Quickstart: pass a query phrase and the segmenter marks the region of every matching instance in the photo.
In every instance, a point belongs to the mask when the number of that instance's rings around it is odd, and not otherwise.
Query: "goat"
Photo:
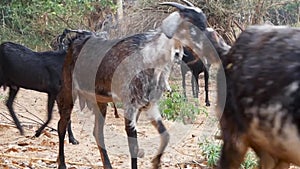
[[[206,99],[205,97],[206,106],[208,106],[210,105],[208,97],[208,81],[209,75],[208,68],[209,70],[209,65],[205,66],[205,64],[199,59],[198,58],[196,62],[195,59],[194,52],[188,47],[184,47],[184,58],[183,56],[182,61],[180,64],[182,78],[182,82],[183,90],[184,97],[186,97],[186,88],[185,77],[187,72],[190,71],[192,72],[192,76],[191,80],[193,96],[194,98],[198,98],[199,88],[198,79],[199,81],[199,74],[204,71]]]
[[[11,42],[5,42],[0,45],[0,86],[4,86],[4,90],[9,86],[9,95],[7,100],[6,105],[18,129],[23,136],[24,132],[22,127],[14,111],[13,107],[13,103],[16,96],[20,88],[28,89],[46,93],[48,94],[48,99],[47,108],[48,116],[46,121],[36,132],[35,136],[39,137],[44,128],[48,125],[52,117],[52,113],[55,100],[58,93],[60,89],[61,83],[61,76],[63,63],[66,55],[66,50],[62,47],[69,45],[58,42],[59,50],[55,51],[35,52],[28,48],[19,44]],[[71,129],[71,121],[68,125],[69,141],[73,144],[77,144],[79,143],[75,138]],[[67,33],[66,29],[63,34],[64,35],[59,36],[60,40],[63,40]]]
[[[260,159],[259,164],[259,168],[270,169],[285,169],[289,168],[290,164],[300,165],[299,152],[300,140],[299,136],[300,130],[300,117],[299,119],[300,108],[299,104],[300,98],[300,90],[299,85],[300,73],[300,29],[283,26],[257,25],[251,26],[242,32],[231,49],[228,53],[220,56],[223,67],[219,69],[217,77],[217,82],[218,95],[217,99],[219,112],[224,108],[223,112],[220,116],[220,123],[223,143],[218,168],[223,169],[238,169],[240,166],[249,147],[251,147]],[[215,57],[211,61],[218,61]],[[192,24],[195,21],[191,19]]]
[[[57,40],[57,44],[53,44],[53,48],[56,48],[57,45],[59,49],[63,49],[67,50],[67,49],[71,43],[72,42],[76,39],[80,38],[81,36],[90,35],[95,35],[100,38],[105,39],[105,40],[109,38],[108,37],[107,32],[93,32],[85,30],[79,30],[65,29],[63,33],[63,34],[58,36],[56,42]],[[115,118],[119,118],[118,112],[115,103],[112,103],[112,105],[114,109],[114,114]],[[69,33],[75,33],[76,36],[65,38],[68,34]],[[81,111],[84,107],[84,104],[80,104],[80,107]],[[82,103],[84,102],[79,102]]]
[[[140,112],[146,111],[147,114],[153,125],[158,131],[161,137],[161,144],[157,154],[153,161],[153,168],[159,168],[161,157],[169,141],[169,135],[162,121],[157,102],[161,96],[166,84],[165,79],[168,75],[168,69],[164,68],[170,66],[174,60],[174,55],[177,50],[176,45],[178,37],[180,37],[180,42],[196,46],[193,40],[185,36],[188,30],[182,30],[181,26],[185,21],[186,15],[192,15],[198,26],[204,31],[206,27],[206,18],[203,12],[197,7],[192,8],[182,5],[185,9],[171,14],[163,20],[162,25],[156,31],[137,34],[114,41],[105,41],[102,39],[90,36],[76,40],[72,43],[68,51],[63,68],[63,85],[58,97],[58,103],[60,118],[58,125],[59,143],[58,168],[62,169],[66,168],[64,153],[64,139],[67,125],[69,122],[72,109],[74,103],[73,99],[78,98],[94,109],[95,117],[94,134],[101,156],[101,158],[104,168],[108,169],[112,168],[105,146],[104,140],[103,129],[106,115],[107,103],[114,101],[119,101],[123,103],[124,108],[125,128],[128,138],[129,149],[131,157],[131,168],[137,169],[137,157],[143,156],[142,150],[138,148],[136,125]],[[168,5],[173,2],[168,2],[161,5]]]
[[[226,99],[224,110],[220,120],[223,143],[219,167],[223,169],[229,169],[239,168],[242,161],[249,147],[251,147],[260,159],[259,167],[266,169],[278,169],[289,168],[289,163],[300,165],[299,151],[300,141],[299,135],[300,131],[300,108],[299,104],[300,98],[300,90],[299,86],[300,72],[300,29],[292,28],[285,26],[278,26],[262,25],[260,26],[251,26],[241,33],[237,40],[228,54],[222,59],[227,85],[227,91],[222,90],[222,85],[218,84],[218,91],[222,91],[218,97],[218,102],[221,103],[223,99]],[[226,94],[226,98],[221,95]]]
[[[184,96],[186,97],[186,91],[185,76],[188,71],[192,71],[192,76],[191,80],[193,96],[194,98],[198,98],[199,88],[199,74],[204,71],[205,89],[205,100],[206,106],[210,106],[210,104],[208,95],[208,91],[209,69],[210,65],[205,58],[203,61],[197,58],[201,58],[199,57],[195,57],[196,53],[190,48],[186,46],[184,46],[184,56],[180,65],[181,68],[182,82]],[[205,35],[209,41],[208,41],[206,46],[211,45],[215,48],[220,48],[222,50],[221,54],[223,54],[229,51],[230,47],[224,40],[223,38],[216,33],[214,29],[210,28],[207,28],[204,32]],[[208,56],[214,54],[212,50],[206,50],[206,52],[208,52],[203,54]],[[206,49],[211,49],[208,47],[206,47]]]

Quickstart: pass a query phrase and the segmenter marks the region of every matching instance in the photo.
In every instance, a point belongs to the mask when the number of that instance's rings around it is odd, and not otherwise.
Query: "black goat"
[[[210,104],[208,94],[208,86],[209,74],[209,70],[208,70],[210,65],[205,66],[203,62],[199,59],[195,60],[193,51],[189,48],[188,47],[184,47],[184,56],[180,65],[181,69],[182,79],[182,83],[184,95],[186,98],[186,88],[185,77],[187,72],[190,71],[192,72],[192,76],[191,80],[193,96],[194,98],[198,98],[199,90],[199,74],[203,72],[204,72],[205,88],[205,100],[206,106],[210,106]]]
[[[68,46],[68,44],[63,44],[62,41],[66,35],[70,31],[65,30],[63,34],[59,37],[59,50],[57,51],[35,52],[28,48],[19,44],[14,43],[10,42],[5,42],[0,45],[0,86],[4,86],[4,90],[9,86],[9,96],[7,100],[6,105],[17,127],[23,136],[24,132],[18,119],[13,109],[13,102],[20,88],[28,89],[46,93],[48,94],[48,99],[47,108],[48,116],[46,121],[36,132],[35,136],[38,137],[51,120],[54,103],[61,86],[61,80],[62,68],[64,60],[66,55],[66,50],[62,46]],[[71,129],[71,121],[68,125],[69,141],[73,144],[78,144],[78,141],[74,137],[73,133]],[[89,34],[91,33],[79,31],[78,34]],[[71,42],[72,39],[67,39]]]
[[[193,96],[194,98],[198,98],[199,88],[199,74],[203,72],[204,72],[205,88],[205,100],[206,106],[210,106],[209,96],[208,91],[209,75],[209,71],[210,65],[207,61],[207,60],[203,59],[203,61],[201,59],[195,59],[197,58],[201,58],[195,56],[195,51],[194,53],[190,47],[184,46],[184,56],[180,65],[181,66],[182,82],[183,90],[185,98],[186,96],[186,88],[185,77],[187,72],[190,71],[192,72],[192,76],[191,80]],[[217,35],[217,33],[211,28],[207,28],[204,32],[206,37],[210,40],[207,45],[212,45],[212,47],[222,49],[222,54],[224,54],[229,51],[230,47],[230,46],[226,44],[226,43],[221,36]],[[213,52],[215,51],[212,50],[206,50],[204,54],[204,55],[208,56]],[[206,60],[206,64],[202,62]],[[216,43],[211,43],[214,41]],[[212,49],[210,48],[208,47],[208,49]]]

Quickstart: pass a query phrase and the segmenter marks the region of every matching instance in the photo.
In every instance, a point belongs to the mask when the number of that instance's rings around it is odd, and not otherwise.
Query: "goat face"
[[[182,17],[186,19],[188,21],[192,23],[196,26],[201,30],[205,30],[206,26],[206,17],[202,10],[200,8],[196,7],[190,2],[186,0],[182,0],[187,6],[179,4],[180,3],[172,2],[165,2],[160,4],[163,5],[168,5],[176,7],[179,11]]]
[[[190,6],[186,6],[178,3],[172,2],[163,2],[165,3],[161,3],[161,5],[168,5],[176,7],[178,9],[181,16],[182,17],[186,20],[192,23],[201,30],[205,30],[206,26],[206,17],[205,15],[200,8],[194,6],[190,3],[187,4]],[[187,3],[187,1],[184,2]]]

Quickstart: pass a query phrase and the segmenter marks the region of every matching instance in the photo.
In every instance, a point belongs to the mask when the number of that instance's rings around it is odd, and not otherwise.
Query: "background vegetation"
[[[14,41],[25,45],[36,50],[43,50],[50,49],[51,43],[58,34],[62,32],[64,28],[81,29],[87,29],[97,31],[108,31],[111,37],[117,37],[132,33],[156,28],[167,13],[175,9],[157,5],[161,0],[63,0],[2,0],[0,3],[0,42],[7,41]],[[190,0],[195,4],[204,10],[207,16],[209,26],[215,28],[226,40],[230,44],[234,42],[239,33],[247,26],[253,24],[262,24],[266,22],[270,22],[276,25],[287,24],[293,26],[300,25],[299,19],[300,13],[300,1],[296,0]]]

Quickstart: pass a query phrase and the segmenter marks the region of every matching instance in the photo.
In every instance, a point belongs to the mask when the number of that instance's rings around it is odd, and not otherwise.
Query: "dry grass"
[[[162,11],[157,11],[155,12],[151,10],[143,9],[139,9],[129,14],[126,14],[123,18],[119,20],[115,27],[111,28],[109,31],[110,38],[118,38],[138,33],[144,32],[158,28],[161,24],[162,20],[168,16],[168,14]]]

